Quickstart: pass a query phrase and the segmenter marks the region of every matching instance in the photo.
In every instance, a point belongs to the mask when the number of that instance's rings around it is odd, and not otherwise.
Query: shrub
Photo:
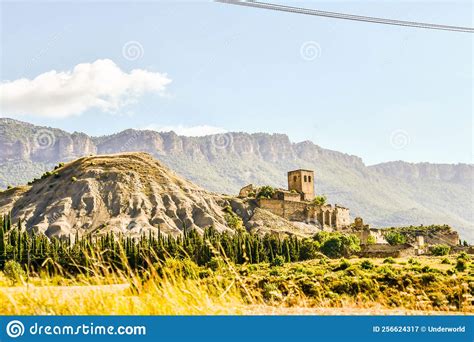
[[[430,266],[426,265],[421,268],[421,272],[425,273],[432,272],[433,270]]]
[[[54,167],[54,170],[56,170],[64,166],[66,164],[64,162],[60,162],[57,166]]]
[[[461,259],[458,258],[457,262],[455,267],[457,271],[462,272],[466,270],[467,268],[467,262],[465,260]]]
[[[339,265],[332,270],[335,271],[345,270],[351,266],[351,265],[347,260],[343,258],[341,260]]]
[[[352,234],[346,235],[335,233],[330,238],[323,242],[320,248],[322,253],[331,258],[347,257],[356,252],[360,251],[360,241],[357,236]]]
[[[325,231],[321,231],[321,232],[316,233],[313,237],[314,240],[320,242],[320,243],[324,243],[327,239],[328,240],[331,235],[331,233]]]
[[[279,255],[275,257],[270,264],[270,266],[274,267],[277,266],[283,266],[285,262],[285,260],[283,256]]]
[[[41,179],[47,178],[48,177],[52,175],[53,173],[49,171],[45,172],[41,177]]]
[[[369,270],[374,268],[374,264],[369,260],[366,260],[362,261],[362,262],[360,266],[362,269]]]
[[[457,257],[458,261],[459,260],[469,261],[471,259],[469,255],[465,252],[464,251],[460,253]]]
[[[273,187],[266,185],[268,186],[262,186],[259,190],[256,197],[259,198],[268,198],[268,199],[272,198],[275,192],[275,190]]]
[[[282,296],[276,285],[271,283],[266,283],[263,287],[263,295],[264,299],[269,300],[273,300],[281,298]]]
[[[395,261],[393,257],[389,257],[385,259],[384,258],[383,263],[388,264],[395,264]]]
[[[451,264],[450,260],[448,258],[444,258],[441,262],[441,264]]]
[[[436,245],[431,247],[431,253],[436,256],[443,256],[448,255],[450,251],[450,247],[447,245],[439,244],[441,245]]]
[[[200,279],[203,279],[208,278],[212,275],[212,271],[210,270],[201,270],[198,275]]]
[[[309,239],[306,239],[302,241],[302,242],[299,253],[300,260],[306,260],[315,259],[318,255],[318,243],[313,240]]]
[[[210,261],[209,261],[207,265],[211,270],[216,271],[222,267],[224,263],[223,262],[221,258],[216,257],[212,257]]]
[[[272,276],[279,276],[280,274],[279,270],[275,268],[273,268],[269,271],[269,275]]]
[[[74,182],[78,181],[77,180],[77,178],[73,176],[72,178],[71,176],[71,181]]]
[[[25,273],[24,271],[19,263],[13,260],[10,260],[5,263],[3,273],[4,271],[5,276],[14,284],[23,281],[21,280],[25,277]]]
[[[225,215],[225,219],[227,224],[230,228],[238,231],[243,229],[243,222],[242,220],[239,216],[234,213],[230,214],[229,213]]]
[[[376,239],[375,236],[371,235],[367,238],[367,244],[374,244],[376,243]]]
[[[420,262],[417,260],[413,258],[409,258],[408,261],[409,264],[414,265],[420,265]]]
[[[312,202],[316,205],[321,206],[326,204],[327,198],[325,195],[319,195],[314,198]]]
[[[386,233],[385,232],[384,236],[387,241],[390,245],[395,245],[402,244],[406,243],[406,236],[400,233],[391,231]]]

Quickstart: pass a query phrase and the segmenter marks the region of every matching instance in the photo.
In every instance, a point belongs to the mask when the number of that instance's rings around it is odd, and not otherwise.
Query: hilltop
[[[33,182],[29,185],[11,189],[0,194],[0,212],[5,213],[11,211],[14,220],[21,218],[25,221],[26,226],[49,236],[74,235],[76,228],[87,233],[102,229],[133,234],[141,234],[150,230],[156,231],[159,226],[164,233],[175,235],[181,233],[184,227],[199,230],[211,225],[221,231],[226,229],[221,198],[181,178],[146,153],[126,153],[126,154],[84,157],[70,163],[57,167],[53,172],[45,173],[42,178]]]

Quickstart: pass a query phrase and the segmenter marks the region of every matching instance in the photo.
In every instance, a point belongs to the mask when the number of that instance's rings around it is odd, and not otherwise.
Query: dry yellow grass
[[[359,296],[349,298],[342,295],[338,302],[321,299],[316,301],[295,288],[295,295],[287,295],[284,301],[275,301],[262,298],[262,294],[250,285],[249,279],[262,272],[269,273],[267,269],[241,276],[238,268],[228,263],[218,272],[208,272],[203,278],[199,274],[201,270],[191,263],[168,260],[163,267],[150,266],[146,273],[136,276],[130,268],[124,272],[114,271],[99,264],[86,275],[72,277],[66,275],[50,277],[43,275],[30,279],[28,286],[10,286],[7,280],[0,275],[0,315],[242,315],[380,315],[473,314],[469,307],[458,311],[432,310],[427,311],[421,306],[406,308],[389,307],[381,301],[368,301]],[[421,263],[446,268],[441,262],[441,258],[420,258]],[[289,269],[305,266],[313,267],[319,263],[315,262],[288,264]],[[391,265],[396,268],[403,267],[407,260],[397,258],[397,264]],[[383,265],[383,259],[373,259],[374,264]],[[329,261],[336,264],[340,261]]]
[[[6,287],[0,288],[0,315],[7,315],[202,315],[243,314],[246,301],[241,293],[234,284],[228,288],[224,288],[216,284],[211,284],[200,281],[181,278],[167,279],[156,278],[148,281],[138,289],[128,283],[120,284],[57,286],[28,286]]]

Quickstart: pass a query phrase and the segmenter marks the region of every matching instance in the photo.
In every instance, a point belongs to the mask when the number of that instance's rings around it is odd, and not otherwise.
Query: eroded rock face
[[[33,183],[33,185],[22,189],[13,189],[0,194],[0,212],[12,212],[13,220],[23,219],[27,227],[50,236],[61,236],[74,235],[77,230],[83,233],[97,230],[106,231],[122,232],[126,234],[137,235],[150,231],[157,232],[159,228],[164,234],[178,235],[186,228],[201,231],[206,227],[213,226],[221,231],[227,229],[218,196],[206,191],[179,177],[150,156],[144,153],[129,153],[125,154],[89,157],[81,158],[58,169],[55,174]]]

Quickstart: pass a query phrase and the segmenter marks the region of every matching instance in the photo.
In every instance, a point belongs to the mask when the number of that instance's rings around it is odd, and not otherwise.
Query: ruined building
[[[257,205],[262,208],[291,221],[296,221],[317,224],[323,229],[340,229],[350,225],[349,209],[338,205],[333,206],[329,204],[319,205],[313,202],[315,197],[314,186],[314,171],[299,169],[288,172],[288,189],[277,189],[271,198],[263,198],[257,199]],[[239,197],[247,197],[255,194],[257,190],[250,184],[240,190]]]
[[[406,227],[404,233],[407,241],[401,244],[390,245],[386,239],[386,229],[380,228],[372,228],[359,217],[355,217],[354,222],[350,221],[349,209],[338,205],[324,204],[319,204],[315,201],[314,174],[312,170],[299,169],[288,172],[288,189],[275,189],[270,198],[258,196],[259,189],[250,184],[240,189],[239,198],[252,198],[257,206],[290,221],[303,222],[316,225],[322,230],[331,231],[338,231],[343,233],[352,234],[359,238],[362,248],[358,255],[365,257],[396,257],[422,255],[429,252],[429,246],[444,244],[459,249],[459,234],[448,226]]]

